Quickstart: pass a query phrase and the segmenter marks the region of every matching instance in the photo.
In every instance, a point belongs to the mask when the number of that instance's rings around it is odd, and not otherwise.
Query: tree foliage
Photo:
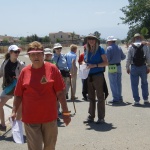
[[[99,40],[100,38],[101,33],[100,33],[97,31],[95,31],[94,34]]]
[[[50,40],[49,36],[41,37],[39,37],[35,34],[30,36],[24,37],[20,37],[19,39],[21,44],[25,43],[29,43],[35,41],[37,41],[43,43],[49,43],[50,41]]]
[[[125,17],[121,17],[122,23],[124,24],[128,24],[129,26],[128,37],[126,38],[130,39],[134,34],[138,32],[139,33],[141,33],[143,28],[143,27],[148,29],[146,30],[150,31],[150,0],[128,0],[129,4],[129,5],[122,8],[121,9],[122,12],[124,13]],[[150,33],[148,31],[147,34],[145,34],[146,38],[149,38],[150,37]]]

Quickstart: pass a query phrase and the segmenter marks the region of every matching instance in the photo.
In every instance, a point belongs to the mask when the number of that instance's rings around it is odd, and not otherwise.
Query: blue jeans
[[[131,85],[133,97],[136,102],[139,102],[140,100],[138,88],[139,82],[139,78],[141,78],[141,83],[142,95],[144,100],[148,100],[148,96],[149,94],[148,89],[147,74],[147,69],[146,65],[145,65],[138,67],[134,65],[131,65],[131,74],[130,72]]]
[[[122,73],[121,66],[117,66],[117,72],[115,73],[108,73],[109,80],[110,84],[111,92],[112,90],[113,101],[118,101],[122,100],[122,81],[121,83]]]

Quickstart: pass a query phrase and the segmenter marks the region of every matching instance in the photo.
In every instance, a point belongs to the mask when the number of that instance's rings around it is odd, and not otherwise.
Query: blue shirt
[[[87,60],[87,64],[98,64],[103,62],[103,60],[101,56],[101,55],[105,54],[105,50],[99,46],[98,50],[94,53],[96,54],[94,54],[90,52],[87,53],[87,51],[85,52],[84,59]],[[94,67],[96,68],[91,68],[89,74],[93,74],[97,73],[104,72],[104,67]],[[88,54],[88,59],[87,57]]]
[[[68,71],[69,70],[67,66],[67,62],[64,54],[61,54],[59,55],[55,53],[52,58],[52,59],[56,64],[59,69],[60,70],[64,70]]]
[[[123,60],[127,57],[126,56],[123,52],[121,48],[119,47],[114,43],[112,45],[107,47],[107,49],[106,53],[109,64],[114,64],[122,62],[120,61]]]
[[[76,56],[76,53],[75,53],[71,51],[72,52],[68,52],[65,56],[67,61],[67,65],[70,70],[72,66],[72,62],[74,59],[76,63],[77,54]]]

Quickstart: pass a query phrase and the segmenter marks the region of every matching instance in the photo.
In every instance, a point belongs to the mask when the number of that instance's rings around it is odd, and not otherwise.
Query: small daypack
[[[139,67],[140,66],[144,65],[146,60],[145,53],[144,55],[143,46],[145,45],[142,44],[138,47],[133,44],[132,43],[132,47],[135,49],[135,53],[133,59],[133,63],[134,65]]]

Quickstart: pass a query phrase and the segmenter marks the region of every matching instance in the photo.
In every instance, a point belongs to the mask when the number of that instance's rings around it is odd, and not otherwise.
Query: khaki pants
[[[39,124],[28,124],[24,123],[26,135],[27,138],[28,150],[55,150],[55,147],[57,139],[58,130],[57,126],[57,122],[56,120],[51,122]]]
[[[68,93],[70,85],[70,78],[68,77],[63,77],[64,82],[66,87],[66,95]]]
[[[77,73],[77,67],[76,69],[75,67],[74,72],[73,71],[71,68],[70,72],[72,75],[71,81],[72,83],[72,91],[73,89],[72,93],[72,97],[75,97],[76,91],[76,87]]]
[[[98,115],[99,120],[100,119],[104,119],[105,115],[105,103],[104,96],[103,87],[104,79],[103,75],[95,75],[93,76],[92,77],[92,81],[90,81],[90,77],[88,77],[88,97],[90,101],[89,106],[89,111],[90,117],[94,119],[95,118],[96,102],[96,95],[98,99],[97,107]]]

